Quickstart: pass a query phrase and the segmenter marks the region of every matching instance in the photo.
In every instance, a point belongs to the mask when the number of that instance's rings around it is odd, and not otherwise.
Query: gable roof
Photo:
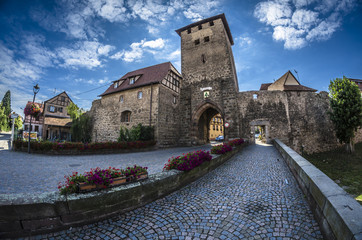
[[[199,25],[202,24],[215,20],[221,18],[221,19],[223,23],[229,39],[231,45],[234,45],[233,39],[231,33],[229,26],[224,13],[218,15],[205,19],[204,19],[200,21],[190,24],[177,30],[174,30],[179,34],[177,35],[181,36],[181,32],[182,32],[188,29]]]
[[[160,83],[166,76],[171,69],[175,69],[170,62],[163,63],[144,68],[129,72],[123,76],[119,79],[114,81],[105,92],[98,96],[103,96],[114,93],[126,90],[140,87],[148,85],[155,83]],[[129,84],[128,78],[135,76],[140,76],[134,84]],[[114,83],[118,81],[122,81],[118,87],[114,89]],[[177,74],[182,75],[177,72]]]
[[[64,93],[69,99],[72,103],[73,102],[69,96],[64,90],[63,92],[49,99],[44,102],[45,103],[49,102],[55,99],[59,96]]]
[[[273,83],[271,83],[261,84],[260,90],[266,90],[273,91],[271,90],[291,91],[308,91],[315,92],[318,90],[311,88],[307,87],[300,84],[300,83],[291,72],[289,69],[286,73]]]

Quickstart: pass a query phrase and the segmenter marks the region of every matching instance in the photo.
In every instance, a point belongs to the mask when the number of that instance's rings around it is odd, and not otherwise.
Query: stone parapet
[[[297,181],[306,196],[308,201],[315,216],[326,239],[334,239],[353,240],[362,239],[362,206],[332,180],[326,175],[305,159],[278,139],[274,139],[274,144],[284,159]]]
[[[221,156],[213,155],[211,162],[206,162],[190,171],[185,172],[174,170],[149,175],[149,179],[100,191],[81,194],[74,194],[63,196],[56,192],[33,195],[31,194],[4,194],[0,195],[0,238],[28,236],[58,231],[74,226],[78,226],[102,220],[121,213],[137,208],[164,196],[179,189],[201,177],[213,170],[228,160],[246,145],[246,143]]]

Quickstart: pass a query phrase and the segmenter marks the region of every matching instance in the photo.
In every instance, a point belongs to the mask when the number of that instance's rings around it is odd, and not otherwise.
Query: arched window
[[[131,111],[125,111],[121,113],[121,122],[130,122],[131,120]]]

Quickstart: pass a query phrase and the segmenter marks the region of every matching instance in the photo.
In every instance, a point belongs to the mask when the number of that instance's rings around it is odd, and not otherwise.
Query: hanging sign
[[[231,125],[230,124],[226,122],[224,125],[226,129],[227,128]]]
[[[205,99],[209,97],[210,96],[210,92],[209,91],[205,91],[204,90],[203,95]]]

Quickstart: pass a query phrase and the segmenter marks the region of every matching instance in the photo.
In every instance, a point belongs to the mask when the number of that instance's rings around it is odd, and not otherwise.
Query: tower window
[[[214,26],[214,22],[212,21],[210,21],[209,24],[210,26]]]
[[[138,99],[142,99],[143,94],[142,91],[139,91],[137,95]]]
[[[207,37],[204,37],[204,42],[209,42],[210,41],[209,36],[205,36]]]
[[[187,33],[190,34],[191,32],[191,28],[189,28],[188,30],[187,28]]]
[[[253,94],[253,99],[257,99],[258,98],[258,94]]]
[[[176,104],[176,96],[174,96],[173,99],[173,104]]]
[[[202,29],[202,25],[199,25],[198,28],[200,31]]]
[[[196,39],[198,40],[195,40],[195,45],[201,44],[200,43],[200,39]]]
[[[119,100],[122,104],[124,101],[124,96],[122,94],[119,99]]]

